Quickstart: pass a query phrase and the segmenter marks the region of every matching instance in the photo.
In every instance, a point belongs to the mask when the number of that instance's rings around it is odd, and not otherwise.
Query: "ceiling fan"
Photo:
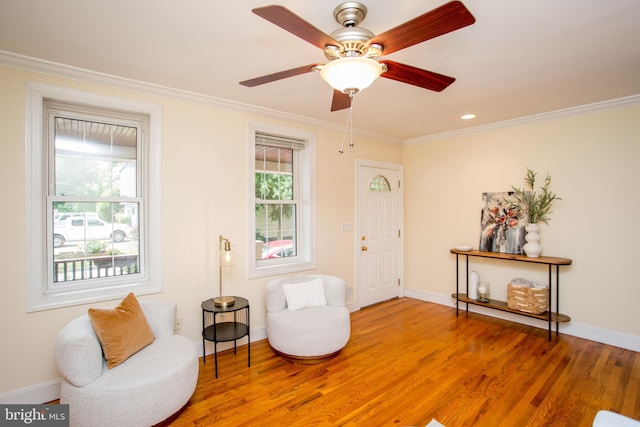
[[[364,28],[357,26],[366,18],[367,8],[359,2],[346,2],[337,6],[334,11],[334,18],[343,27],[328,35],[281,5],[273,5],[255,8],[252,12],[300,38],[324,50],[325,56],[330,62],[323,64],[310,64],[243,81],[239,84],[252,87],[313,71],[320,71],[321,77],[334,88],[331,112],[350,107],[353,94],[367,87],[379,76],[439,92],[454,82],[454,78],[393,61],[372,59],[394,52],[459,29],[474,23],[476,19],[460,1],[452,1],[378,35]]]

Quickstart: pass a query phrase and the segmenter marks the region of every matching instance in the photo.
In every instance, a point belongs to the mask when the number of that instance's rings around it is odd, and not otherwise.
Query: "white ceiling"
[[[457,78],[455,82],[440,94],[383,78],[356,96],[353,105],[353,127],[400,140],[405,140],[583,105],[640,94],[640,0],[462,0],[477,20],[473,25],[383,57]],[[217,1],[211,0],[117,0],[102,1],[74,0],[0,0],[0,50],[29,56],[122,77],[342,125],[346,123],[348,110],[330,112],[332,89],[314,72],[251,88],[238,85],[239,81],[325,60],[323,51],[253,14],[250,9],[270,4],[268,0]],[[379,34],[447,2],[442,0],[362,0],[369,12],[361,26]],[[281,4],[328,34],[339,28],[332,11],[342,1],[280,0]],[[473,121],[462,121],[459,115],[472,112],[478,115]]]

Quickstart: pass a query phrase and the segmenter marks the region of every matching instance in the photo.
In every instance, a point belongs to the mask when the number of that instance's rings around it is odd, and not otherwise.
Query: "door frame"
[[[392,170],[398,174],[400,182],[400,190],[398,193],[398,225],[400,232],[397,257],[398,267],[398,278],[401,282],[398,291],[399,298],[404,296],[404,239],[403,213],[404,211],[403,194],[404,190],[403,171],[403,166],[399,164],[375,161],[364,159],[355,159],[355,166],[356,171],[355,178],[355,227],[354,240],[355,262],[354,267],[355,271],[354,298],[355,310],[361,309],[359,294],[359,263],[361,258],[359,255],[361,242],[360,241],[360,212],[362,208],[359,203],[360,199],[360,191],[359,184],[361,176],[361,168],[366,167]]]

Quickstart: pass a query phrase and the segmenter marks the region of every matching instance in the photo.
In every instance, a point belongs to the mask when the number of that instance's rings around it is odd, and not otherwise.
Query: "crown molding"
[[[202,103],[219,107],[259,114],[339,131],[344,131],[345,127],[340,125],[293,114],[237,102],[212,96],[149,83],[112,75],[18,54],[0,49],[0,65],[87,83],[95,84],[189,101]],[[549,120],[569,116],[640,105],[640,94],[568,108],[497,122],[403,140],[392,136],[380,134],[361,129],[354,128],[353,133],[362,136],[387,142],[408,145],[425,143],[449,139],[461,136],[484,132],[490,130],[515,126],[533,122]]]
[[[207,104],[223,108],[231,109],[264,115],[280,119],[284,119],[319,127],[328,128],[333,130],[344,131],[346,127],[335,124],[302,116],[238,102],[203,94],[150,83],[117,76],[72,66],[42,59],[0,50],[0,65],[81,82],[101,85],[119,89],[123,89],[182,100]],[[353,133],[362,136],[387,142],[402,144],[402,139],[361,129],[354,128]]]
[[[434,141],[439,141],[456,137],[483,132],[490,130],[515,126],[533,122],[544,121],[570,116],[603,111],[640,105],[640,94],[573,107],[508,120],[496,122],[478,126],[461,129],[420,137],[404,140],[405,145],[428,143]]]

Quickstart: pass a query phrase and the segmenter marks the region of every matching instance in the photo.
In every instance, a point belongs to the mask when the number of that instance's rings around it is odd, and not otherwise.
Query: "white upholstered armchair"
[[[69,404],[70,426],[134,426],[138,427],[155,425],[177,412],[188,402],[196,387],[199,365],[194,343],[186,337],[174,334],[176,305],[165,301],[141,301],[139,305],[142,309],[152,333],[152,342],[116,366],[109,369],[98,336],[88,315],[77,318],[65,326],[58,336],[56,347],[56,362],[63,377],[60,392],[60,403]]]
[[[341,278],[327,275],[298,275],[271,280],[266,286],[266,301],[267,317],[266,322],[267,336],[271,347],[288,360],[300,363],[317,363],[335,356],[347,343],[350,337],[350,315],[345,303],[346,282]]]

